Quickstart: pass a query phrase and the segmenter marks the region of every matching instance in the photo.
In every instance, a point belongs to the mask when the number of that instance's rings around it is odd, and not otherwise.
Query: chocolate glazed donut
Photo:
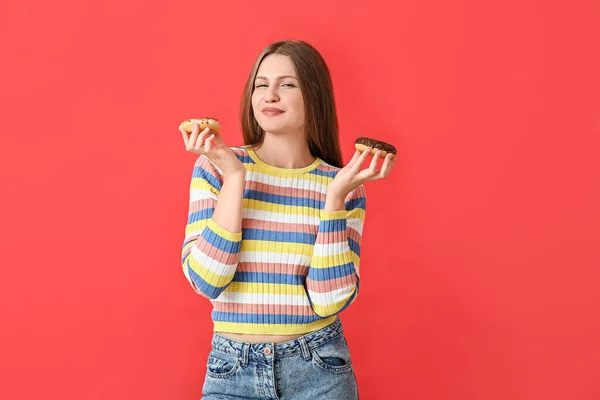
[[[355,148],[362,152],[367,148],[371,148],[370,155],[375,155],[377,150],[381,150],[380,158],[385,158],[389,152],[395,157],[396,153],[396,148],[392,145],[375,139],[364,137],[360,137],[355,140]]]

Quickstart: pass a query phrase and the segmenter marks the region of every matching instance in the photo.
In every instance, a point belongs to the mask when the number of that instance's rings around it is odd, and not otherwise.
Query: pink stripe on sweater
[[[211,198],[210,198],[208,199],[203,199],[194,201],[190,203],[189,214],[205,209],[211,208],[215,208],[214,207],[217,201]]]
[[[302,265],[281,264],[275,263],[241,262],[238,264],[237,271],[240,272],[249,272],[272,273],[282,273],[289,274],[302,275],[306,276],[308,272],[309,267]]]
[[[242,228],[255,229],[267,229],[274,230],[282,232],[293,232],[308,233],[316,235],[318,230],[318,226],[307,224],[297,224],[281,222],[267,221],[267,222],[259,220],[253,219],[243,219],[242,224]]]
[[[320,163],[316,169],[325,172],[330,172],[341,169],[333,166],[330,166]]]
[[[200,250],[203,253],[212,259],[221,263],[231,265],[235,264],[239,259],[239,253],[233,254],[219,249],[215,247],[199,235],[195,244]],[[190,250],[191,253],[191,247]]]
[[[325,244],[342,242],[347,241],[347,235],[346,231],[336,231],[334,232],[324,232],[320,233],[317,237],[316,244]]]
[[[325,201],[325,193],[317,192],[313,190],[298,188],[294,188],[274,186],[264,183],[256,181],[250,181],[248,189],[276,195],[287,196],[300,198],[313,199],[320,201]]]
[[[356,230],[352,228],[348,228],[348,237],[353,240],[357,242],[359,245],[361,242],[361,235]]]

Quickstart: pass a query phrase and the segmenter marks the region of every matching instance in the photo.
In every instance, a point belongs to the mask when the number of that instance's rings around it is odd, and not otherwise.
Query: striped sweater
[[[212,217],[223,181],[220,169],[202,154],[196,159],[190,186],[189,212],[182,249],[182,265],[184,274],[196,293],[209,298],[213,306],[212,317],[215,331],[254,334],[289,334],[306,333],[330,324],[356,298],[359,286],[359,258],[366,203],[364,185],[357,187],[345,199],[345,210],[331,212],[323,211],[327,187],[340,169],[318,158],[309,166],[297,169],[285,169],[271,166],[260,160],[249,146],[231,147],[246,169],[246,178],[243,198],[242,229],[241,233],[232,233],[215,223]]]

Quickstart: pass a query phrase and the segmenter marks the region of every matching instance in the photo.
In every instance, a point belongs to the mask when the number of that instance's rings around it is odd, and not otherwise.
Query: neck
[[[311,154],[306,137],[302,135],[298,135],[293,138],[270,134],[266,131],[263,141],[259,146],[254,148],[256,155],[264,162],[272,166],[280,168],[296,169],[305,167],[311,164],[315,161],[315,157]]]

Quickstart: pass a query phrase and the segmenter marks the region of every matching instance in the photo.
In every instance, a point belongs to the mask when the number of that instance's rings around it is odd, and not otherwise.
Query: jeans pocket
[[[312,359],[315,364],[326,371],[334,373],[344,373],[352,370],[352,363],[348,346],[344,337],[341,335],[336,338],[317,347],[312,349]]]
[[[240,359],[235,355],[220,352],[212,349],[209,354],[206,367],[207,367],[207,376],[214,378],[227,378],[233,375],[238,369],[240,365]]]

